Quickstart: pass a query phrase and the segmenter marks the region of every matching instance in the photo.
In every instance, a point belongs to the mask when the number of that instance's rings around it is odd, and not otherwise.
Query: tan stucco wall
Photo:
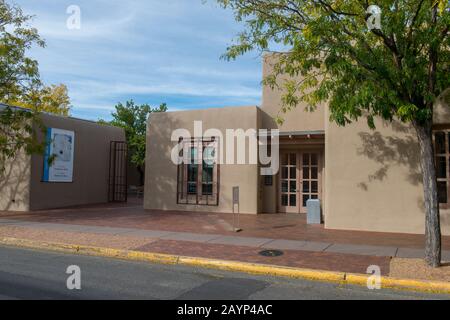
[[[449,88],[443,92],[437,99],[436,103],[435,104],[434,118],[433,120],[434,124],[450,124],[450,88]]]
[[[277,80],[279,87],[273,89],[268,86],[263,86],[262,91],[261,120],[261,127],[271,129],[279,129],[282,134],[283,132],[320,131],[325,130],[325,106],[322,104],[318,106],[316,110],[311,111],[306,109],[306,104],[302,103],[286,113],[281,113],[282,105],[282,98],[283,92],[282,85],[283,81],[288,80],[287,76],[280,76]],[[265,186],[263,177],[260,179],[261,199],[261,208],[260,212],[265,213],[277,213],[277,200],[278,176],[273,176],[273,186]],[[263,58],[263,79],[273,72],[273,67],[277,60],[277,54],[266,53]],[[283,123],[279,126],[274,120],[278,115],[283,119]],[[302,78],[298,77],[297,81]]]
[[[23,151],[20,151],[14,158],[7,161],[4,173],[0,173],[0,211],[29,211],[30,183],[30,156]]]
[[[283,132],[291,132],[325,130],[325,167],[323,173],[323,206],[326,228],[334,229],[360,230],[386,232],[424,233],[423,189],[417,140],[414,132],[411,127],[397,122],[387,123],[380,120],[376,121],[377,131],[368,130],[367,122],[363,119],[343,128],[329,122],[328,108],[321,106],[314,112],[305,111],[305,106],[299,106],[285,115],[285,123],[279,127],[273,119],[281,109],[281,92],[263,86],[263,99],[261,109],[249,107],[197,110],[153,115],[149,122],[147,145],[145,209],[154,209],[214,212],[232,212],[231,191],[232,186],[239,185],[241,190],[241,213],[276,212],[277,184],[277,177],[274,177],[273,187],[266,187],[256,165],[220,165],[220,202],[218,206],[179,205],[176,203],[177,177],[177,168],[170,160],[171,151],[175,143],[170,141],[172,130],[179,128],[186,128],[192,132],[194,120],[203,120],[204,129],[215,128],[223,130],[230,128],[278,128]],[[447,98],[440,97],[437,102],[434,117],[434,124],[450,124],[450,109]],[[441,210],[442,233],[450,236],[450,210]],[[264,58],[263,77],[271,73],[271,56],[266,55]]]
[[[277,211],[277,197],[278,179],[279,179],[278,175],[274,175],[276,176],[273,176],[273,181],[272,186],[268,186],[264,185],[264,177],[261,177],[260,186],[261,192],[262,194],[261,199],[262,203],[261,204],[261,208],[260,212],[263,213],[276,213]]]
[[[424,227],[423,188],[417,139],[414,131],[410,126],[399,123],[385,123],[380,120],[376,121],[377,130],[373,131],[368,129],[366,121],[364,119],[343,128],[328,122],[326,130],[325,151],[326,162],[325,169],[325,195],[324,204],[326,228],[375,231],[385,232],[424,233]],[[441,217],[442,233],[450,236],[450,210],[441,210]],[[440,123],[449,123],[450,117],[443,115],[442,110],[436,110],[435,119],[439,119]]]
[[[45,126],[54,128],[75,131],[75,146],[73,176],[73,183],[46,183],[42,182],[44,160],[42,155],[32,155],[31,161],[30,209],[34,210],[100,203],[104,203],[108,201],[108,184],[110,141],[125,141],[125,133],[122,129],[110,126],[99,125],[95,123],[71,118],[67,118],[47,115],[43,115],[43,121]],[[41,134],[40,139],[44,138]]]
[[[203,121],[203,131],[213,128],[221,130],[224,136],[226,129],[257,129],[259,108],[253,106],[249,107],[234,107],[153,114],[149,120],[147,136],[146,176],[144,204],[145,209],[215,212],[232,212],[232,186],[240,186],[240,212],[254,214],[258,213],[258,183],[259,175],[258,166],[249,164],[243,165],[238,164],[232,165],[220,164],[220,193],[218,206],[190,205],[177,204],[176,198],[177,186],[177,166],[171,162],[171,152],[176,143],[171,141],[172,131],[179,128],[187,129],[194,137],[194,121]],[[224,146],[223,151],[225,160],[226,152]]]
[[[319,105],[316,110],[312,111],[306,110],[306,104],[302,103],[286,113],[279,113],[282,107],[281,98],[283,94],[283,90],[279,88],[272,89],[268,86],[263,86],[262,102],[261,109],[267,114],[263,115],[263,120],[262,125],[266,128],[279,128],[281,132],[300,131],[308,131],[325,130],[325,109],[324,105]],[[276,62],[276,55],[269,54],[265,54],[263,58],[263,79],[272,73],[274,63]],[[284,121],[281,126],[275,123],[274,119],[278,114]],[[277,79],[279,86],[284,81],[290,78],[286,77],[280,77]]]

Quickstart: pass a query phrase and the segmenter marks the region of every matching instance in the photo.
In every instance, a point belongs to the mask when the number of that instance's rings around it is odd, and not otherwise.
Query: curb
[[[161,264],[180,265],[246,273],[260,275],[285,277],[325,282],[336,283],[344,285],[352,285],[367,286],[368,275],[300,268],[295,268],[261,264],[193,257],[187,257],[175,255],[135,251],[123,249],[117,249],[80,245],[67,244],[12,238],[0,238],[0,244],[5,245],[33,249],[40,249],[67,253],[114,258],[127,260],[142,261]],[[386,277],[381,277],[382,289],[392,289],[416,291],[421,292],[450,294],[450,282],[442,282],[408,279],[401,279]]]

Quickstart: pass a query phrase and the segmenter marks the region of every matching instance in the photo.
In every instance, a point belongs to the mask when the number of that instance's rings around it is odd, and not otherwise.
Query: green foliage
[[[41,85],[38,69],[38,62],[26,56],[26,51],[34,45],[44,47],[44,42],[40,37],[36,29],[28,27],[27,23],[31,17],[24,14],[18,6],[8,4],[5,0],[0,0],[0,101],[7,103],[13,101],[29,101],[31,89]],[[23,150],[27,153],[43,152],[43,145],[36,140],[36,129],[42,126],[36,111],[29,112],[8,107],[1,107],[0,112],[0,172],[4,172],[6,160],[12,160],[18,152]]]
[[[36,136],[38,129],[45,131],[37,113],[5,106],[0,108],[0,174],[2,174],[8,161],[12,161],[19,151],[25,151],[26,154],[43,153],[45,146],[45,142],[39,143]]]
[[[58,85],[44,86],[40,79],[37,61],[27,57],[26,52],[34,46],[44,47],[45,43],[39,35],[37,29],[27,26],[32,16],[24,14],[19,6],[8,4],[5,0],[0,0],[0,101],[4,103],[25,108],[67,116],[69,115],[70,107],[70,101],[68,95],[67,88],[64,84]]]
[[[5,0],[0,0],[0,101],[7,103],[13,101],[26,100],[31,89],[41,84],[38,68],[38,62],[26,56],[26,51],[36,45],[41,47],[45,47],[45,42],[40,37],[37,30],[28,26],[28,22],[32,17],[24,14],[20,7],[8,4]]]
[[[238,37],[236,42],[228,48],[224,58],[233,59],[251,50],[268,51],[273,43],[287,48],[286,52],[279,53],[272,74],[263,80],[264,85],[284,89],[282,112],[286,112],[300,103],[306,103],[308,109],[314,110],[320,102],[329,102],[331,119],[340,125],[344,125],[363,116],[367,117],[369,126],[374,127],[374,116],[389,120],[397,118],[405,122],[413,122],[421,125],[431,122],[433,103],[437,96],[450,85],[449,69],[450,55],[449,27],[450,23],[450,8],[447,0],[379,0],[375,2],[352,0],[217,0],[219,4],[234,11],[236,20],[245,22],[245,29]],[[369,29],[367,25],[367,9],[370,4],[377,4],[381,9],[381,29]],[[279,77],[287,74],[293,79],[280,84]]]
[[[62,84],[58,85],[44,86],[32,89],[28,95],[28,102],[19,101],[15,101],[11,102],[12,105],[19,106],[24,108],[42,112],[50,113],[65,116],[69,116],[71,107],[70,99],[68,95],[68,90],[66,85]]]
[[[125,132],[129,150],[129,154],[131,163],[134,164],[141,174],[141,182],[143,185],[143,174],[145,163],[146,139],[147,119],[152,113],[159,112],[167,112],[167,105],[163,102],[159,107],[153,108],[147,104],[139,105],[135,104],[132,99],[124,104],[120,103],[115,106],[116,111],[112,114],[113,120],[109,122],[103,120],[99,120],[98,123],[112,125],[123,128]]]
[[[447,105],[450,106],[450,88],[447,92],[446,90],[446,93],[444,97],[444,100]]]

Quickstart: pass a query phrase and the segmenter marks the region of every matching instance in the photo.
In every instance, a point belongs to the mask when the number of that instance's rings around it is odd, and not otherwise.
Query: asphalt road
[[[337,285],[317,282],[251,275],[179,266],[161,265],[85,256],[22,249],[0,246],[0,299],[190,299],[194,300],[223,299],[242,300],[265,299],[269,300],[278,299],[449,299],[450,296],[425,294],[401,291],[381,290],[369,290],[362,287]],[[81,290],[68,290],[66,284],[67,279],[70,275],[66,273],[67,268],[72,265],[79,266],[81,271]]]

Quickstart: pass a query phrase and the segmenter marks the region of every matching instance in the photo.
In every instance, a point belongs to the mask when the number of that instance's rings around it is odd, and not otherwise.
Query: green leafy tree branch
[[[272,73],[263,80],[264,85],[283,90],[282,107],[278,121],[282,122],[287,112],[301,103],[305,103],[312,112],[320,102],[327,102],[330,112],[330,120],[344,126],[365,116],[370,129],[375,127],[375,117],[390,121],[397,119],[412,126],[415,130],[420,148],[426,217],[426,260],[430,266],[439,266],[441,258],[441,239],[439,206],[432,139],[433,110],[435,100],[450,84],[449,70],[450,54],[449,28],[450,24],[450,10],[448,0],[258,0],[216,0],[220,5],[234,12],[236,20],[244,23],[244,30],[227,50],[223,58],[234,59],[252,50],[269,51],[273,43],[287,48],[282,52],[274,53],[278,58]],[[368,20],[371,16],[368,11],[369,5],[377,5],[381,10],[381,26],[369,29]],[[288,80],[280,81],[281,76],[290,76]]]
[[[154,108],[147,104],[136,105],[133,100],[129,100],[125,104],[119,103],[115,106],[115,112],[112,113],[113,120],[107,122],[103,120],[98,121],[101,123],[108,124],[122,128],[125,130],[129,153],[130,162],[135,166],[139,173],[140,177],[140,185],[144,184],[145,163],[146,149],[146,133],[148,117],[153,113],[158,112],[166,112],[168,108],[166,104],[164,103],[159,106]]]

